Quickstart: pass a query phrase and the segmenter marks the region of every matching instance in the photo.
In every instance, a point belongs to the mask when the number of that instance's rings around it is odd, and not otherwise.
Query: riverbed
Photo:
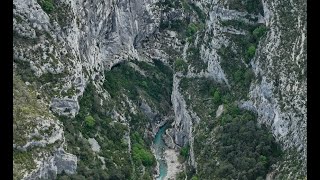
[[[177,173],[183,171],[183,167],[181,163],[178,161],[179,151],[175,150],[174,148],[170,148],[166,145],[164,140],[163,137],[164,134],[168,128],[168,124],[165,124],[165,125],[159,128],[159,130],[156,135],[153,142],[154,146],[155,156],[159,166],[159,173],[157,177],[156,176],[156,180],[160,180],[175,179]]]
[[[166,123],[165,125],[159,128],[159,130],[156,135],[154,139],[154,143],[155,153],[156,160],[158,161],[159,165],[159,175],[157,178],[157,180],[164,180],[164,179],[167,175],[168,167],[166,161],[165,157],[164,159],[164,154],[166,147],[165,143],[162,137],[162,136],[165,132],[165,129],[166,131],[168,125]]]

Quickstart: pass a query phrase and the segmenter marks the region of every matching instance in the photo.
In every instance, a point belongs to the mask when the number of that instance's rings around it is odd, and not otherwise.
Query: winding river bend
[[[159,130],[156,135],[154,139],[155,155],[156,158],[159,164],[159,172],[160,174],[158,178],[157,176],[157,180],[163,180],[167,175],[168,166],[167,165],[164,156],[164,151],[166,147],[166,146],[162,137],[162,136],[167,128],[168,124],[165,124],[165,125],[159,128]]]

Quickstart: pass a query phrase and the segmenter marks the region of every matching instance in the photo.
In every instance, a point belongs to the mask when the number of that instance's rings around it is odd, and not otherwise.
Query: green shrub
[[[91,116],[87,116],[85,119],[85,122],[87,126],[92,127],[94,127],[95,123],[95,119],[90,115]]]
[[[140,164],[140,162],[145,166],[154,166],[156,162],[155,158],[152,153],[143,147],[142,145],[138,144],[134,144],[132,149],[132,153],[133,159],[136,163]]]
[[[142,81],[141,85],[145,88],[148,88],[148,83],[146,81]]]
[[[191,180],[198,180],[200,179],[196,176],[192,176]]]
[[[187,146],[181,148],[180,151],[180,155],[184,157],[184,158],[188,158],[189,154],[189,148],[190,150],[189,145],[185,145]]]
[[[241,70],[237,70],[234,74],[234,78],[236,82],[238,82],[242,80],[243,74]]]
[[[179,58],[178,57],[174,63],[174,67],[175,71],[183,71],[183,72],[187,71],[187,66],[186,62]]]
[[[188,26],[186,33],[187,36],[189,37],[195,34],[198,30],[198,28],[196,24],[192,23],[191,22]]]
[[[38,2],[43,9],[46,13],[51,13],[54,9],[54,5],[53,0],[41,0],[43,1],[38,1]]]
[[[252,33],[255,38],[258,39],[264,35],[266,33],[267,29],[265,26],[260,26],[255,29],[254,30]]]
[[[220,103],[221,99],[220,93],[217,89],[214,93],[213,98],[213,102],[216,103]]]
[[[255,54],[256,49],[255,45],[250,45],[247,51],[247,56],[249,59],[253,58],[253,57]]]

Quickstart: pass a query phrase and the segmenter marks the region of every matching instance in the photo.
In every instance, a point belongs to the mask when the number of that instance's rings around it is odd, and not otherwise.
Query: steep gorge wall
[[[18,126],[22,125],[33,130],[34,126],[31,118],[40,119],[39,124],[48,121],[59,128],[48,127],[54,133],[60,133],[58,141],[64,142],[63,125],[55,118],[51,117],[53,113],[74,117],[79,111],[78,97],[82,95],[89,81],[93,82],[106,99],[111,96],[101,87],[104,81],[104,71],[111,68],[116,63],[130,59],[139,59],[138,55],[134,46],[147,36],[155,31],[157,20],[156,15],[157,11],[151,11],[153,1],[52,1],[54,6],[53,10],[49,11],[39,5],[42,1],[33,1],[15,0],[13,12],[14,54],[14,66],[18,79],[22,78],[23,82],[29,86],[28,91],[37,94],[36,104],[43,100],[44,113],[36,112],[30,117],[15,117],[14,122]],[[29,139],[26,144],[14,143],[14,147],[18,154],[14,158],[14,171],[28,179],[36,177],[53,178],[63,171],[72,174],[76,172],[77,164],[77,158],[73,155],[68,159],[68,153],[60,155],[63,150],[58,150],[45,144],[41,145],[47,150],[38,150],[34,148],[28,151],[27,157],[34,157],[30,159],[24,158],[22,162],[17,159],[27,155],[22,156],[18,147],[30,145]],[[19,110],[34,105],[27,103],[22,107],[15,104],[15,109]],[[26,137],[19,127],[13,133]],[[21,101],[20,96],[13,94],[17,101]],[[20,86],[16,85],[14,89],[21,91]],[[47,151],[58,154],[52,157]],[[63,142],[61,148],[67,149]],[[27,167],[23,164],[33,164]],[[45,130],[39,126],[38,130]],[[17,179],[20,175],[15,174]],[[35,159],[37,164],[33,165]]]
[[[306,105],[307,97],[307,79],[306,75],[307,69],[306,45],[307,41],[306,32],[306,2],[300,1],[291,1],[271,2],[263,1],[265,16],[265,20],[266,24],[270,29],[265,39],[260,42],[256,55],[252,63],[255,74],[263,78],[261,81],[252,84],[249,95],[251,100],[249,103],[258,113],[260,122],[270,125],[274,134],[283,145],[283,148],[289,151],[284,164],[280,165],[279,172],[275,177],[283,179],[282,175],[287,174],[288,179],[294,179],[300,176],[306,176],[307,138],[307,133],[306,129],[307,121],[307,109]]]
[[[284,149],[292,150],[287,154],[287,159],[277,165],[279,173],[288,178],[298,177],[306,174],[306,33],[306,3],[301,1],[263,2],[264,15],[258,14],[251,14],[230,9],[227,5],[219,1],[203,1],[195,2],[207,17],[202,32],[197,34],[193,42],[189,43],[187,38],[181,40],[179,32],[168,30],[159,31],[160,21],[164,19],[169,20],[182,19],[190,15],[192,21],[196,22],[198,18],[185,13],[180,8],[173,8],[168,12],[162,13],[163,9],[156,7],[157,1],[147,0],[125,1],[56,1],[55,9],[47,14],[36,1],[14,0],[14,62],[17,67],[17,74],[26,75],[24,80],[26,84],[31,82],[31,89],[35,89],[41,97],[50,113],[56,113],[73,117],[78,113],[79,109],[78,97],[82,95],[88,82],[93,82],[99,93],[103,94],[102,101],[109,99],[110,95],[102,86],[104,80],[104,71],[109,70],[117,63],[131,59],[136,59],[140,61],[151,61],[151,59],[158,59],[173,67],[171,60],[179,55],[188,64],[187,73],[180,76],[189,78],[202,77],[213,79],[218,82],[232,88],[232,83],[226,71],[221,64],[221,58],[218,52],[221,47],[233,44],[230,35],[246,35],[247,31],[235,28],[222,26],[220,21],[240,20],[249,24],[264,23],[269,29],[266,36],[261,40],[251,64],[256,76],[263,78],[252,83],[250,89],[249,100],[241,102],[240,106],[258,112],[258,122],[271,126],[274,134],[283,145]],[[193,156],[193,128],[200,119],[193,111],[186,106],[184,97],[179,92],[179,78],[175,73],[173,80],[172,104],[175,115],[175,143],[181,146],[190,143],[191,165],[196,166],[196,162]],[[199,47],[200,56],[197,62],[190,58],[189,47]],[[171,55],[168,49],[172,49],[176,52]],[[31,69],[28,75],[23,69]],[[185,45],[180,42],[187,41]],[[293,162],[291,158],[298,160]],[[119,117],[123,117],[120,112]]]
[[[75,116],[79,108],[77,102],[77,97],[83,93],[86,84],[89,79],[95,79],[96,85],[101,85],[104,79],[103,73],[105,69],[109,69],[115,64],[129,58],[139,58],[134,47],[140,40],[154,32],[158,19],[153,13],[158,13],[151,10],[152,1],[100,1],[56,1],[54,10],[49,13],[44,12],[40,5],[35,1],[26,1],[18,0],[14,2],[14,11],[14,59],[30,63],[30,67],[36,76],[40,77],[46,74],[60,75],[60,83],[53,84],[54,92],[57,97],[52,103],[52,109],[60,114],[68,114]],[[63,93],[69,90],[72,91],[71,98],[66,97]],[[70,113],[63,112],[67,108],[71,109]]]
[[[282,144],[283,150],[285,151],[284,160],[273,166],[275,170],[267,177],[277,179],[306,178],[306,151],[307,147],[306,132],[306,94],[306,19],[306,3],[301,1],[292,1],[270,2],[263,1],[263,17],[261,14],[255,15],[250,14],[251,18],[247,19],[249,14],[246,13],[228,9],[219,5],[219,2],[210,2],[214,5],[207,9],[206,2],[198,3],[199,7],[203,7],[203,10],[208,12],[209,17],[206,21],[206,31],[204,37],[205,43],[196,41],[195,44],[201,45],[201,58],[208,66],[200,72],[194,72],[192,65],[189,65],[188,72],[185,77],[201,77],[212,78],[229,86],[228,79],[223,69],[220,65],[221,59],[217,52],[221,46],[225,46],[233,42],[227,34],[241,34],[245,35],[248,32],[237,29],[221,27],[221,21],[232,20],[241,20],[250,24],[251,19],[256,19],[258,23],[264,23],[269,30],[259,43],[254,57],[250,63],[257,79],[251,85],[249,93],[249,100],[244,100],[240,102],[239,106],[257,113],[259,123],[268,125],[271,129],[278,142]],[[184,118],[187,122],[184,123],[192,124],[190,118]],[[192,132],[189,129],[185,128],[185,132]],[[187,111],[181,114],[186,114],[191,113]],[[185,58],[186,50],[184,50],[184,60]]]

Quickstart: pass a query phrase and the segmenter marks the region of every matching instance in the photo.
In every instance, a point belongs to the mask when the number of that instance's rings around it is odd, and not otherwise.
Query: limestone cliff
[[[14,102],[14,179],[55,179],[59,174],[91,176],[82,171],[95,167],[101,167],[101,178],[105,170],[121,179],[125,178],[117,172],[128,172],[128,177],[139,179],[153,176],[146,162],[135,164],[133,152],[140,142],[138,134],[132,135],[138,130],[145,141],[142,149],[150,149],[150,141],[162,125],[169,122],[171,126],[168,131],[175,144],[170,147],[178,150],[190,144],[188,161],[184,162],[184,166],[192,166],[197,171],[198,163],[194,142],[199,133],[208,132],[201,122],[220,118],[209,113],[217,111],[219,105],[226,112],[222,102],[215,102],[207,95],[200,95],[192,91],[210,81],[215,86],[230,92],[238,100],[232,100],[241,108],[257,113],[257,122],[268,126],[285,153],[284,158],[272,166],[272,179],[296,179],[306,176],[307,141],[306,136],[306,71],[306,1],[251,1],[256,7],[251,6],[240,0],[231,1],[209,0],[194,1],[182,0],[110,0],[104,1],[90,0],[13,0]],[[100,151],[91,151],[89,147],[93,141]],[[96,122],[92,130],[89,123],[91,114]],[[81,164],[90,158],[90,168]],[[247,53],[247,46],[255,49],[253,53]],[[113,142],[112,138],[118,138],[120,145]],[[216,137],[212,136],[207,142],[214,142]],[[123,157],[116,157],[115,153],[122,153]],[[266,34],[259,34],[258,29]],[[244,78],[244,84],[239,83]],[[199,83],[193,87],[187,86]],[[107,134],[104,128],[110,130]]]

